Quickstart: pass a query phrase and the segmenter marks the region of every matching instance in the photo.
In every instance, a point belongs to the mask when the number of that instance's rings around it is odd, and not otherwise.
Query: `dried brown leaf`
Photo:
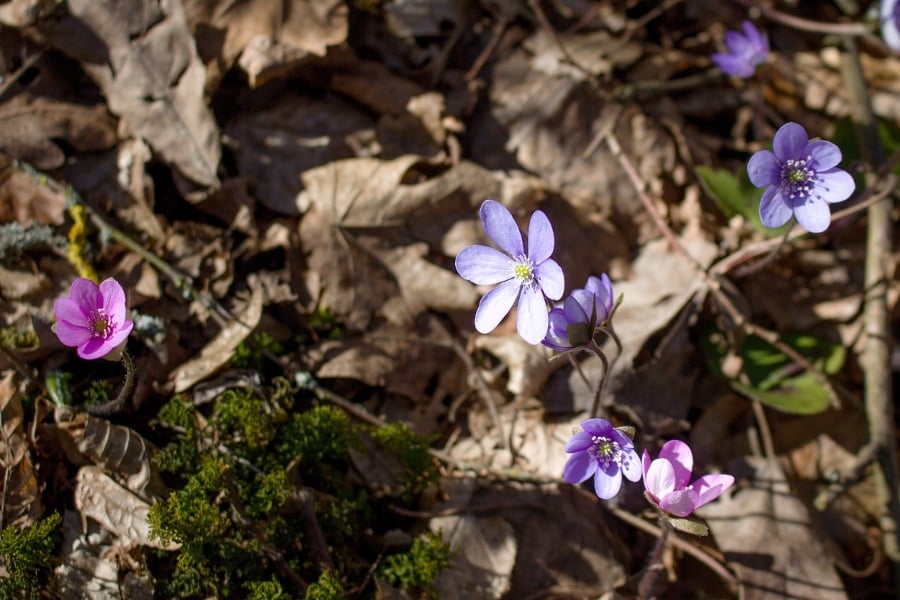
[[[148,501],[164,497],[166,489],[151,459],[156,449],[139,434],[130,428],[113,424],[105,419],[82,413],[77,413],[68,406],[56,409],[55,415],[64,449],[68,448],[70,453],[74,451],[85,457],[101,468],[114,479],[129,490]]]
[[[116,482],[97,467],[85,466],[80,469],[77,476],[74,495],[76,508],[81,512],[82,516],[95,520],[126,543],[167,550],[177,550],[181,545],[173,542],[165,545],[150,536],[150,526],[148,520],[149,504]]]
[[[217,170],[221,151],[217,126],[204,97],[205,70],[199,58],[180,2],[164,2],[152,0],[125,0],[113,3],[104,3],[93,0],[72,0],[67,2],[68,12],[60,19],[40,23],[49,43],[78,61],[99,86],[107,99],[109,110],[120,117],[138,135],[145,139],[157,154],[190,181],[205,187],[218,185]]]
[[[22,527],[32,524],[42,513],[39,488],[24,431],[24,414],[18,384],[18,378],[13,370],[7,370],[0,381],[0,485],[2,485],[2,511],[0,511],[0,523],[3,527],[11,525]]]
[[[120,540],[116,540],[111,532],[93,521],[85,521],[74,511],[65,511],[62,528],[63,538],[60,551],[61,560],[54,572],[49,585],[58,598],[87,598],[91,599],[124,598],[131,600],[151,600],[153,596],[153,582],[145,564],[132,565],[132,555]]]
[[[202,349],[197,357],[181,364],[170,374],[176,393],[181,393],[218,370],[230,360],[236,347],[254,330],[261,317],[265,298],[261,287],[254,286],[249,297],[242,307],[234,311],[234,319],[225,325],[213,339]]]
[[[0,175],[0,222],[17,221],[27,228],[36,222],[53,225],[60,225],[64,222],[65,198],[62,194],[40,183],[36,178],[9,165],[7,157],[3,156],[1,162],[5,168]]]
[[[347,141],[348,137],[362,130],[375,128],[371,118],[350,104],[335,97],[315,99],[297,94],[287,94],[259,111],[239,113],[223,128],[235,153],[240,174],[253,178],[255,194],[262,204],[282,214],[295,215],[299,212],[298,196],[304,188],[301,175],[313,168],[354,156],[353,150]]]
[[[738,574],[741,584],[741,597],[749,600],[776,597],[792,598],[843,599],[848,597],[834,566],[834,556],[823,535],[811,520],[806,507],[792,491],[778,463],[760,459],[749,461],[752,472],[750,483],[722,496],[719,500],[699,509],[698,514],[705,519],[726,559]]]
[[[185,9],[192,28],[196,31],[198,48],[210,68],[210,76],[215,83],[240,58],[240,65],[248,75],[253,88],[272,78],[268,71],[282,72],[309,55],[324,56],[328,47],[344,43],[348,28],[348,9],[342,0],[185,0]]]

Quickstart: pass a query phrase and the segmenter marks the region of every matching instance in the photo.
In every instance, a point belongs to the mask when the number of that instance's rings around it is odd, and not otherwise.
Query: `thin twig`
[[[832,34],[848,36],[866,36],[871,35],[870,29],[860,22],[846,23],[829,23],[810,20],[788,14],[754,0],[731,0],[746,7],[758,9],[767,19],[797,30],[822,34]]]

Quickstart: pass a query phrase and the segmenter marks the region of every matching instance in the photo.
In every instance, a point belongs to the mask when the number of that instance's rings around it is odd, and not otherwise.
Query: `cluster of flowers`
[[[525,241],[512,213],[497,201],[487,199],[480,208],[480,216],[487,235],[502,251],[483,245],[474,245],[461,250],[456,259],[456,269],[462,277],[476,284],[497,285],[481,299],[475,315],[475,328],[483,334],[492,331],[518,301],[517,330],[523,339],[532,344],[541,343],[557,351],[569,351],[592,344],[597,332],[605,329],[614,312],[615,305],[611,283],[607,275],[589,277],[584,288],[572,291],[561,304],[548,310],[546,300],[557,301],[562,298],[565,284],[562,268],[551,257],[555,247],[554,233],[546,214],[536,210],[530,219]],[[648,500],[662,510],[677,517],[683,517],[719,496],[734,483],[732,475],[710,474],[690,483],[693,460],[688,444],[675,440],[667,442],[655,461],[645,449],[642,460],[638,458],[631,438],[604,419],[594,418],[583,422],[582,429],[567,443],[566,452],[572,454],[565,465],[563,477],[568,483],[579,484],[593,477],[595,492],[602,499],[612,498],[620,491],[623,477],[634,482],[643,478]]]

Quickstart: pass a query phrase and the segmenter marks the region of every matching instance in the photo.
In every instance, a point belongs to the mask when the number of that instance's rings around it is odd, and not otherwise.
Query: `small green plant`
[[[230,361],[232,367],[246,369],[250,369],[262,371],[267,352],[277,356],[285,352],[283,345],[279,342],[270,334],[264,331],[256,331],[250,335],[248,340],[238,345]]]
[[[57,530],[61,522],[60,514],[55,513],[22,530],[11,525],[0,531],[0,555],[9,577],[0,580],[0,600],[26,597],[35,599],[39,597],[41,572],[51,568],[54,563],[53,551],[56,544]]]
[[[408,552],[389,556],[384,561],[380,570],[381,575],[390,583],[414,594],[424,594],[432,598],[438,597],[435,582],[440,572],[448,566],[453,552],[440,533],[428,532],[422,538],[418,538],[413,541]]]
[[[311,584],[307,589],[303,600],[340,600],[346,597],[346,595],[343,584],[339,576],[333,570],[325,570],[320,576],[317,582]]]
[[[410,430],[404,422],[392,422],[383,427],[375,428],[371,431],[371,436],[384,450],[398,458],[403,466],[401,498],[408,500],[424,492],[428,486],[437,482],[439,475],[435,459],[428,451],[429,441]]]

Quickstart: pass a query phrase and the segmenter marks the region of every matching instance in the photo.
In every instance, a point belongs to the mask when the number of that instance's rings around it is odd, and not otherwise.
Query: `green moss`
[[[81,394],[82,403],[86,406],[102,405],[110,401],[113,395],[113,385],[110,381],[103,379],[95,379],[90,381],[86,387],[82,390]]]
[[[41,587],[40,578],[41,574],[52,567],[55,561],[53,552],[57,539],[57,531],[61,522],[61,516],[55,513],[24,529],[19,529],[14,526],[9,526],[0,531],[0,554],[9,577],[0,580],[0,598],[38,598]]]
[[[238,440],[251,450],[258,450],[265,447],[274,438],[276,431],[275,422],[279,415],[269,407],[263,399],[256,395],[254,391],[248,388],[233,388],[225,391],[217,398],[213,418],[218,426],[218,432],[227,439]]]
[[[232,368],[252,369],[260,372],[263,368],[267,352],[277,356],[285,352],[284,347],[270,334],[264,331],[256,331],[250,335],[247,340],[238,345],[230,361]]]
[[[424,538],[418,538],[414,540],[408,552],[389,556],[384,561],[380,569],[380,573],[388,582],[412,593],[425,594],[433,598],[437,598],[437,592],[434,584],[438,576],[448,565],[453,552],[439,533],[430,532],[425,534]]]
[[[317,582],[311,584],[307,589],[303,600],[341,600],[346,597],[344,586],[338,574],[333,571],[329,570],[323,572],[320,576]]]
[[[250,582],[245,586],[249,592],[248,600],[290,600],[290,596],[284,592],[280,583],[276,580],[269,580],[267,581],[258,581]]]
[[[327,406],[317,406],[308,411],[293,415],[280,432],[275,442],[275,451],[281,463],[286,465],[295,460],[299,461],[299,470],[304,481],[319,481],[329,471],[328,466],[346,460],[351,430],[349,421],[345,413]]]
[[[372,438],[386,451],[398,458],[404,467],[401,497],[410,500],[438,481],[439,473],[435,459],[429,452],[429,441],[410,430],[403,422],[394,422],[379,428],[374,428],[371,432]]]

